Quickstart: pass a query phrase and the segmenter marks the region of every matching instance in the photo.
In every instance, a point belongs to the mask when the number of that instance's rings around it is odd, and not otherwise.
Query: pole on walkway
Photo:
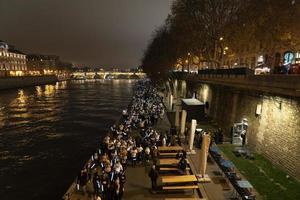
[[[175,113],[175,125],[178,131],[178,127],[180,126],[180,115],[179,108],[176,104],[175,108],[176,112]]]
[[[166,102],[166,107],[168,110],[169,106],[169,101],[170,97],[169,96],[169,91],[166,95],[165,104]]]
[[[189,139],[189,150],[191,153],[195,153],[194,149],[193,151],[193,146],[195,133],[197,122],[195,119],[192,119],[191,124]]]
[[[169,99],[169,110],[172,111],[173,109],[173,96],[174,95],[170,94]]]
[[[187,114],[186,110],[182,110],[181,114],[181,118],[180,133],[181,137],[184,137],[184,135],[186,124],[186,120]]]
[[[205,174],[207,166],[207,161],[208,153],[210,142],[211,139],[209,134],[204,134],[202,137],[202,142],[200,156],[200,177],[199,182],[209,182],[212,180],[207,176],[209,175]]]
[[[177,79],[175,79],[173,84],[174,90],[174,94],[176,99],[178,95],[177,94],[178,83]]]

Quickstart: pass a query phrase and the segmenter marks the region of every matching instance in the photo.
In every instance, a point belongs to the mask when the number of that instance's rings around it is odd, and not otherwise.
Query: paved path
[[[182,193],[167,193],[153,194],[150,189],[151,187],[151,183],[148,174],[149,170],[150,172],[151,164],[145,165],[141,164],[135,168],[129,167],[126,169],[126,173],[127,179],[125,186],[124,199],[127,200],[145,200],[156,199],[158,200],[168,198],[181,198],[194,197],[198,198],[198,196],[196,192],[193,194],[189,191]],[[167,117],[167,115],[164,115],[164,118],[158,121],[158,122],[154,128],[160,132],[160,133],[164,133],[170,129],[170,123]],[[157,185],[161,185],[162,184],[158,181]]]
[[[205,192],[207,199],[212,200],[217,200],[230,199],[233,193],[232,187],[229,182],[228,184],[229,190],[225,189],[227,188],[223,186],[224,180],[225,182],[224,176],[216,163],[209,158],[208,161],[206,174],[210,177],[212,181],[208,183],[202,183],[202,188]],[[200,149],[195,148],[196,154],[187,156],[189,158],[191,165],[195,168],[197,175],[200,171],[200,156],[199,158],[200,153]]]
[[[183,193],[167,193],[153,194],[150,189],[151,187],[151,183],[148,174],[151,164],[147,165],[141,164],[134,168],[129,165],[126,171],[127,180],[125,185],[124,200],[143,200],[173,198],[195,197],[198,198],[200,197],[196,191],[193,195],[191,191],[186,191]],[[198,185],[202,194],[204,198],[211,200],[221,200],[230,199],[233,194],[233,190],[231,184],[224,184],[224,176],[218,166],[213,160],[209,158],[207,168],[207,173],[212,181],[209,183],[202,183]],[[200,169],[199,159],[200,151],[198,148],[195,148],[196,154],[188,155],[188,157],[193,173],[195,174],[199,173]],[[168,118],[166,113],[164,118],[159,120],[157,124],[154,128],[160,132],[160,133],[164,133],[169,130],[171,125],[168,119],[172,114],[168,113]],[[79,200],[92,199],[92,195],[85,194],[79,193],[74,191],[74,184],[70,189],[72,195],[70,199],[73,200]],[[91,190],[91,183],[87,190]],[[134,135],[138,134],[136,130],[133,134]],[[158,182],[158,186],[162,183]]]

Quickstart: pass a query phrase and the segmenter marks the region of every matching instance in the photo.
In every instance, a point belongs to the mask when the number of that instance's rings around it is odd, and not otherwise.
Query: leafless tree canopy
[[[166,20],[164,26],[155,31],[153,38],[144,54],[142,62],[144,70],[152,75],[157,74],[163,74],[172,68],[176,64],[184,64],[182,61],[186,59],[189,53],[216,66],[220,65],[221,58],[225,42],[232,54],[238,55],[241,50],[246,49],[255,49],[256,45],[262,47],[265,53],[273,53],[279,48],[284,48],[292,50],[296,50],[300,45],[299,37],[300,27],[299,18],[300,20],[300,3],[295,0],[289,0],[285,1],[279,0],[178,0],[173,3],[171,13]]]

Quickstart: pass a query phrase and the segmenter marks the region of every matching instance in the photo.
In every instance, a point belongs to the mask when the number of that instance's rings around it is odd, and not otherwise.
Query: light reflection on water
[[[119,80],[103,81],[80,81],[60,82],[53,85],[39,86],[24,89],[14,90],[0,91],[0,200],[13,199],[60,199],[63,194],[76,175],[79,170],[100,141],[100,137],[104,134],[109,126],[119,118],[122,109],[126,107],[131,98],[131,89],[134,81]]]
[[[3,126],[4,128],[4,110],[3,112],[4,108],[0,102],[0,128],[1,130]],[[1,103],[1,98],[0,101]]]

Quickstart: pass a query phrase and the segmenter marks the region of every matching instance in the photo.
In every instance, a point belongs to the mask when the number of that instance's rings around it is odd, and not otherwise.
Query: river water
[[[135,81],[127,80],[101,80],[97,81],[78,81],[60,82],[54,85],[39,86],[16,90],[12,90],[0,91],[0,200],[12,200],[16,199],[29,200],[51,200],[60,199],[72,182],[80,169],[95,149],[100,142],[101,135],[105,134],[108,128],[120,117],[122,109],[126,108],[131,99],[132,91],[132,87]]]

